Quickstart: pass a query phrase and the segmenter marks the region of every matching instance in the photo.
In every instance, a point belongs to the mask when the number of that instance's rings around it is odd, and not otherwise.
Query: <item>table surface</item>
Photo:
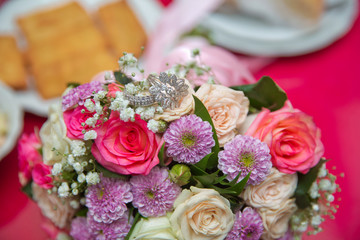
[[[360,55],[360,20],[357,19],[351,31],[345,36],[327,48],[317,52],[302,56],[277,59],[271,64],[255,73],[256,78],[266,75],[271,76],[287,93],[289,98],[295,107],[312,116],[315,122],[322,130],[322,140],[325,146],[325,156],[330,159],[329,166],[336,166],[335,174],[345,173],[345,178],[339,178],[339,183],[343,191],[335,196],[341,198],[340,207],[335,220],[329,220],[324,223],[324,231],[311,239],[360,239],[360,189],[357,184],[358,169],[360,168],[360,163],[359,159],[360,153],[359,139],[360,135],[360,64],[358,59]],[[8,240],[17,239],[37,240],[46,239],[46,235],[41,227],[42,216],[36,205],[21,192],[18,180],[17,152],[16,148],[0,162],[0,187],[1,191],[0,206],[0,239]],[[29,133],[33,131],[34,127],[40,128],[46,119],[26,112],[24,119],[24,132]]]

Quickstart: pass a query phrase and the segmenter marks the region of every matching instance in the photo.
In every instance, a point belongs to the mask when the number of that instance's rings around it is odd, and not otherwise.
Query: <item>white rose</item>
[[[280,204],[276,210],[268,208],[259,208],[258,211],[263,221],[264,228],[264,232],[261,239],[276,239],[282,237],[288,231],[289,223],[291,217],[294,213],[296,211],[297,207],[295,203],[295,199],[288,199]]]
[[[201,100],[207,109],[211,117],[215,127],[217,134],[220,146],[225,146],[223,145],[233,139],[241,125],[245,121],[249,108],[249,101],[242,91],[236,91],[224,86],[219,85],[207,84],[203,84],[197,91],[195,95]]]
[[[59,198],[56,193],[49,194],[47,189],[42,188],[34,183],[32,184],[33,198],[37,203],[43,214],[45,216],[51,220],[57,227],[62,228],[69,228],[70,226],[71,220],[74,215],[76,210],[71,207],[70,203],[72,199],[68,198],[69,199]]]
[[[163,120],[167,122],[170,122],[180,118],[180,117],[184,115],[189,114],[194,110],[194,103],[193,94],[195,94],[194,90],[192,89],[191,84],[187,81],[189,80],[185,80],[185,83],[189,86],[188,91],[188,95],[183,98],[180,103],[180,107],[173,109],[165,109],[163,113],[159,114],[156,114],[154,117],[155,120]]]
[[[168,216],[164,216],[160,217],[156,217],[146,218],[148,219],[143,218],[137,223],[136,224],[134,229],[130,237],[130,240],[162,240],[160,239],[169,240],[175,240],[177,239],[171,227],[170,222]]]
[[[273,209],[277,209],[282,203],[288,199],[294,194],[297,184],[297,174],[287,174],[279,172],[276,168],[272,168],[270,173],[264,181],[257,185],[253,185],[247,186],[245,190],[242,195],[247,204],[253,207],[257,208],[261,208],[265,207]]]
[[[61,104],[55,104],[50,106],[49,113],[49,117],[47,121],[43,125],[40,130],[39,134],[43,145],[43,159],[44,163],[48,165],[52,165],[59,162],[63,159],[63,154],[69,153],[70,149],[70,144],[71,140],[66,137],[67,128],[63,119],[63,114],[61,108]],[[53,149],[54,148],[57,150],[53,151]]]
[[[174,211],[170,218],[170,221],[175,233],[180,240],[187,239],[196,240],[205,240],[209,239],[216,240],[224,239],[233,226],[234,220],[234,216],[230,208],[230,204],[228,200],[220,195],[216,190],[192,187],[188,190],[183,190],[174,203]]]

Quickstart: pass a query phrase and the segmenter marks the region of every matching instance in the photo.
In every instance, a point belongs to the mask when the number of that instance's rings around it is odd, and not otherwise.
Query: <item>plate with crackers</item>
[[[0,9],[0,70],[0,78],[3,83],[15,90],[15,94],[25,110],[43,116],[47,115],[49,105],[59,100],[62,93],[70,83],[78,83],[82,84],[91,80],[93,76],[102,71],[118,69],[117,61],[123,52],[133,52],[138,58],[141,54],[141,47],[145,45],[151,27],[150,22],[142,15],[144,7],[150,0],[115,1],[87,0],[70,1],[40,0],[35,1],[21,0],[12,0],[4,3]],[[153,6],[152,2],[149,6]]]

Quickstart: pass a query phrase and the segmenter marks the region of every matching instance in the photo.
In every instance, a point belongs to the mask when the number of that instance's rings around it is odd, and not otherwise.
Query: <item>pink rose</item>
[[[116,83],[112,83],[108,85],[108,92],[107,97],[110,98],[115,98],[116,96],[116,92],[122,92],[122,90],[124,87],[125,86]]]
[[[35,164],[42,162],[42,157],[39,151],[41,149],[42,145],[40,140],[38,136],[34,133],[28,134],[24,133],[21,137],[18,143],[19,170],[19,175],[20,181],[22,185],[26,185],[31,179],[32,171]]]
[[[135,115],[135,122],[125,122],[119,119],[119,113],[113,112],[108,120],[102,127],[97,129],[97,136],[92,147],[92,153],[97,161],[106,168],[119,174],[132,175],[142,174],[147,175],[153,167],[159,163],[158,152],[161,147],[159,138],[151,131],[147,127],[146,121],[142,120],[139,115]]]
[[[64,121],[67,129],[67,137],[71,139],[83,139],[84,135],[82,132],[83,129],[88,130],[93,128],[86,124],[82,127],[82,123],[85,123],[88,118],[93,117],[94,113],[90,113],[85,107],[86,106],[79,106],[75,108],[65,111],[63,114]],[[80,112],[84,109],[85,113]]]
[[[51,166],[46,165],[42,163],[39,163],[35,165],[32,172],[32,177],[34,182],[41,187],[45,189],[49,189],[53,187],[51,175]]]
[[[324,153],[324,148],[320,138],[321,138],[320,130],[314,123],[311,117],[297,109],[292,109],[288,103],[283,108],[277,111],[271,112],[268,110],[263,110],[256,118],[247,131],[245,135],[250,135],[258,138],[269,145],[273,165],[281,172],[291,174],[297,172],[306,173],[319,162]]]
[[[211,67],[211,71],[215,76],[216,83],[226,86],[232,86],[236,85],[254,83],[255,79],[244,64],[238,60],[236,56],[223,48],[211,45],[205,39],[195,38],[190,38],[185,40],[178,46],[171,51],[169,55],[164,58],[158,70],[163,71],[176,64],[185,64],[191,62],[196,61],[198,65],[203,65]],[[208,81],[209,75],[205,74],[202,76],[197,76],[194,72],[190,71],[191,72],[187,75],[187,79],[196,85],[201,85]],[[200,50],[200,57],[193,58],[192,51],[196,48]]]

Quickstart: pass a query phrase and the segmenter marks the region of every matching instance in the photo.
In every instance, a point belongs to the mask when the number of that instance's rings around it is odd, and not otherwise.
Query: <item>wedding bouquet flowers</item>
[[[119,59],[120,71],[106,73],[101,80],[81,85],[72,84],[64,94],[60,103],[51,107],[49,118],[38,132],[23,135],[19,142],[19,176],[24,190],[39,206],[44,216],[49,219],[46,226],[52,237],[59,239],[170,239],[287,239],[300,238],[304,232],[315,234],[319,232],[325,216],[335,212],[334,195],[338,188],[333,175],[327,170],[320,130],[309,116],[292,106],[285,93],[268,77],[264,77],[254,84],[228,87],[216,84],[216,75],[211,73],[211,69],[194,63],[176,65],[164,72],[151,74],[147,76],[130,71],[131,67],[138,68],[137,61],[130,53]],[[207,77],[209,81],[198,86],[194,85],[198,76]],[[194,57],[200,53],[194,50]]]

